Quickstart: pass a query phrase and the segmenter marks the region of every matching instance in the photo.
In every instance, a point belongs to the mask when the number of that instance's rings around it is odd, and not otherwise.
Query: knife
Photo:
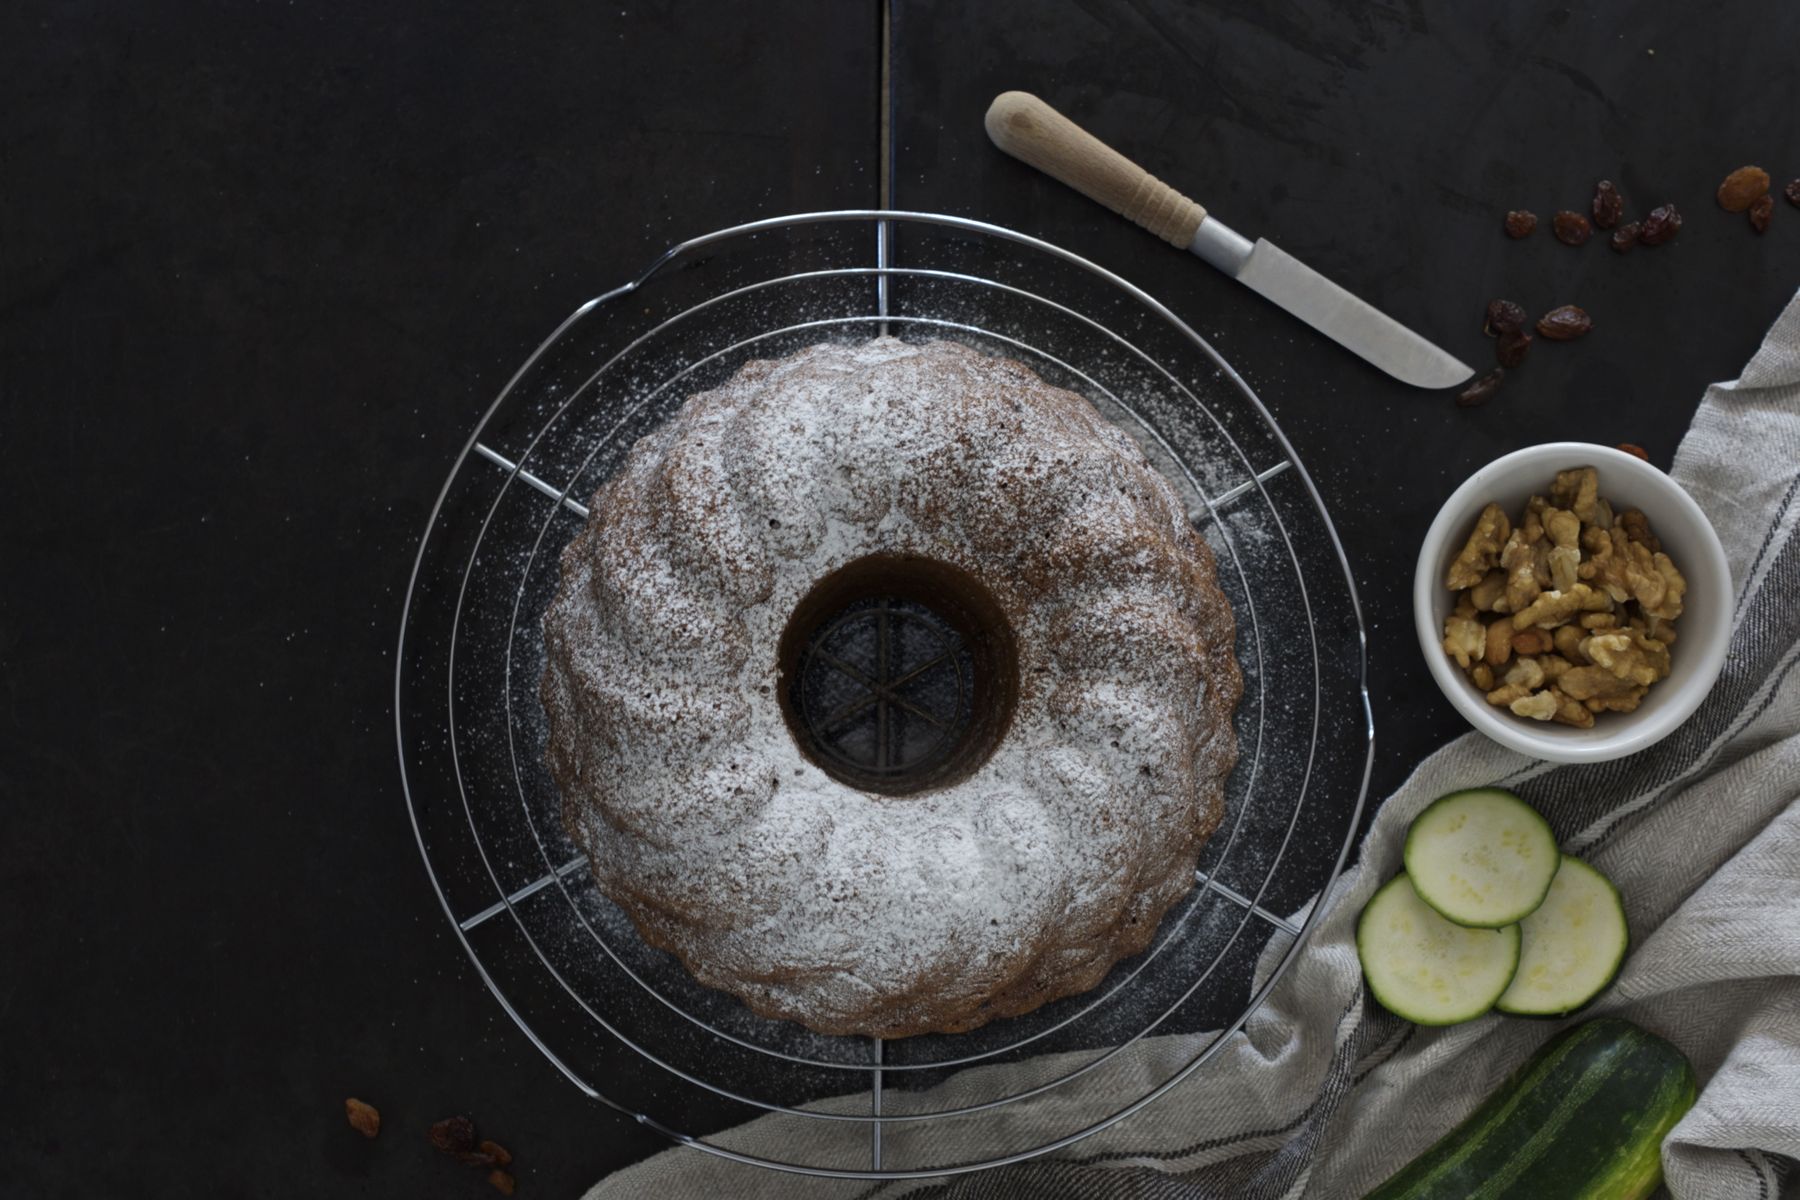
[[[1207,213],[1204,207],[1152,176],[1030,93],[1011,91],[996,96],[985,117],[986,130],[996,147],[1070,186],[1176,246],[1184,248],[1397,379],[1420,388],[1448,388],[1473,376],[1473,369],[1263,238],[1253,243]]]

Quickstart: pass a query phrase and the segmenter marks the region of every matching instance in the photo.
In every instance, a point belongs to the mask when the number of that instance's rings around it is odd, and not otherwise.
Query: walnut
[[[1470,601],[1477,610],[1486,612],[1507,611],[1497,606],[1504,603],[1507,576],[1502,570],[1491,570],[1467,592]]]
[[[1599,517],[1597,479],[1597,470],[1590,466],[1559,472],[1553,484],[1551,498],[1558,506],[1572,510],[1578,519],[1584,524],[1596,524]]]
[[[1600,712],[1635,710],[1648,688],[1669,675],[1675,621],[1683,611],[1687,581],[1661,547],[1641,510],[1616,511],[1599,493],[1598,472],[1590,466],[1559,472],[1546,495],[1530,495],[1513,526],[1496,504],[1486,504],[1465,547],[1446,574],[1446,585],[1455,593],[1454,610],[1445,627],[1444,648],[1493,705],[1525,718],[1589,729]]]
[[[1582,643],[1581,650],[1592,663],[1607,670],[1617,677],[1641,685],[1648,686],[1667,676],[1671,667],[1667,645],[1648,637],[1636,630],[1608,632],[1591,636]]]
[[[1597,527],[1590,527],[1583,530],[1580,540],[1584,556],[1578,570],[1579,578],[1590,582],[1603,575],[1610,565],[1613,553],[1613,533]]]
[[[1505,684],[1524,687],[1530,691],[1542,686],[1545,680],[1545,673],[1535,658],[1528,657],[1519,657],[1502,677]]]
[[[1452,615],[1446,622],[1443,646],[1447,654],[1455,658],[1459,666],[1467,670],[1475,660],[1484,658],[1487,644],[1485,630],[1480,623],[1471,617]]]
[[[1625,531],[1629,539],[1645,546],[1654,553],[1661,550],[1661,544],[1651,529],[1646,516],[1640,510],[1632,509],[1625,512],[1619,516],[1618,521]]]
[[[1640,597],[1640,604],[1648,617],[1671,620],[1680,616],[1684,608],[1684,598],[1687,585],[1685,578],[1679,571],[1668,556],[1660,551],[1654,551],[1653,556],[1654,567],[1664,580],[1665,588],[1663,601],[1658,605],[1645,604]]]
[[[1497,619],[1486,627],[1485,662],[1492,667],[1500,667],[1508,661],[1512,653],[1512,630],[1509,622]]]
[[[1556,696],[1551,690],[1543,690],[1512,701],[1508,707],[1516,715],[1527,717],[1539,721],[1548,721],[1558,712],[1560,705]]]
[[[1594,724],[1594,714],[1586,705],[1569,697],[1556,687],[1549,691],[1557,699],[1558,707],[1552,719],[1559,723],[1581,728],[1591,728]]]
[[[1514,530],[1501,552],[1500,562],[1507,574],[1505,601],[1508,611],[1515,614],[1528,607],[1543,589],[1537,577],[1536,558],[1532,545],[1528,543],[1522,530]]]
[[[1666,581],[1655,565],[1652,552],[1646,546],[1626,540],[1620,554],[1619,574],[1631,599],[1635,599],[1642,607],[1660,606],[1665,599]]]
[[[1514,701],[1530,696],[1531,690],[1522,684],[1507,684],[1488,693],[1486,697],[1488,703],[1496,707],[1509,707]]]
[[[1587,564],[1593,568],[1588,582],[1604,590],[1616,602],[1622,603],[1631,599],[1630,585],[1625,573],[1631,561],[1630,548],[1631,542],[1621,527],[1616,527],[1611,531],[1602,535],[1588,547],[1589,555]],[[1590,536],[1600,531],[1589,531]]]
[[[1636,687],[1629,692],[1618,696],[1590,698],[1582,702],[1593,714],[1607,711],[1626,712],[1635,711],[1647,689]]]
[[[1552,546],[1545,555],[1550,585],[1560,591],[1569,591],[1577,581],[1580,561],[1580,523],[1571,511],[1552,509],[1547,516],[1546,527]]]
[[[1511,634],[1510,642],[1513,652],[1523,655],[1538,655],[1546,653],[1554,644],[1550,633],[1540,629],[1533,629]],[[1493,627],[1504,627],[1510,631],[1510,622],[1495,622],[1495,626],[1489,626],[1490,652],[1492,647]]]
[[[1553,590],[1542,593],[1528,606],[1512,615],[1511,620],[1516,630],[1523,630],[1535,626],[1550,628],[1563,624],[1585,611],[1596,611],[1610,608],[1612,602],[1604,593],[1596,591],[1584,583],[1578,583],[1567,592]]]
[[[1489,503],[1483,510],[1465,546],[1447,571],[1445,585],[1452,590],[1459,590],[1473,587],[1480,582],[1486,573],[1497,565],[1499,552],[1511,532],[1510,522],[1498,504]]]
[[[1544,535],[1544,516],[1552,506],[1544,496],[1534,495],[1527,501],[1527,506],[1519,527],[1527,544],[1536,544]]]
[[[1630,699],[1632,709],[1645,690],[1644,686],[1616,676],[1604,667],[1590,665],[1573,668],[1562,674],[1558,681],[1559,688],[1573,699],[1584,701],[1617,701]],[[1627,708],[1620,711],[1631,711]]]

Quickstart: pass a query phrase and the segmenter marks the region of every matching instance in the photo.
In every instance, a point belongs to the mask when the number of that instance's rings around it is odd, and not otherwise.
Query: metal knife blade
[[[1251,243],[1208,214],[1200,221],[1188,250],[1395,378],[1420,388],[1437,389],[1452,387],[1472,377],[1475,370],[1263,238]]]

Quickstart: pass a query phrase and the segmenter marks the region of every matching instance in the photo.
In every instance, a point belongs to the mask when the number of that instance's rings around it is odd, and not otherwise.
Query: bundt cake
[[[1224,782],[1238,754],[1231,719],[1241,691],[1232,620],[1209,553],[1171,487],[1134,443],[1078,395],[1050,386],[1025,366],[951,343],[821,343],[780,360],[751,362],[640,441],[591,502],[591,518],[562,554],[560,586],[544,617],[548,760],[570,836],[588,853],[597,883],[654,946],[674,952],[701,983],[733,993],[756,1012],[828,1033],[888,1037],[962,1031],[1094,987],[1114,963],[1147,947],[1164,912],[1193,886],[1197,852],[1222,819]]]

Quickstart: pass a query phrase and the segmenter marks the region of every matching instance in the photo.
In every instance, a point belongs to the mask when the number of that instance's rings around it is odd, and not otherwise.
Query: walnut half
[[[1490,503],[1483,509],[1468,540],[1446,573],[1446,587],[1454,591],[1471,588],[1482,581],[1484,576],[1498,565],[1500,550],[1511,534],[1511,524],[1499,505]]]

